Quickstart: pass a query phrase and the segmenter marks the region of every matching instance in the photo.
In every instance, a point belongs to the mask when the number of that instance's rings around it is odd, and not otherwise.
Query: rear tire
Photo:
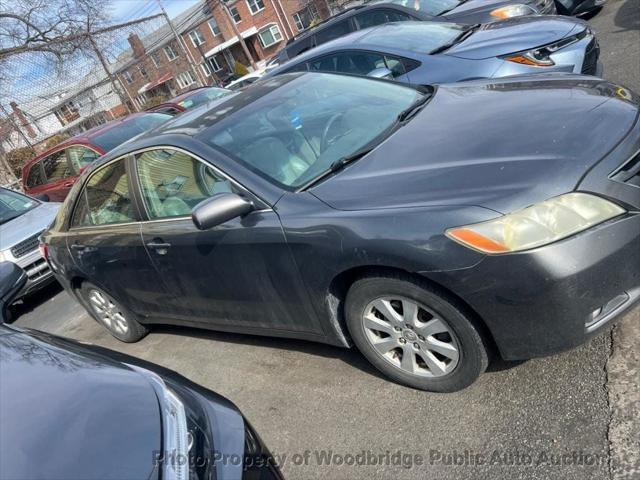
[[[460,302],[426,284],[419,284],[395,275],[362,278],[355,282],[348,291],[345,304],[346,323],[354,342],[365,357],[382,373],[397,382],[418,389],[435,392],[451,392],[460,390],[472,384],[488,366],[488,349],[474,321]]]
[[[148,334],[148,328],[139,322],[135,314],[118,302],[111,296],[98,287],[88,282],[84,282],[80,288],[79,293],[83,301],[85,308],[92,317],[109,331],[109,333],[119,340],[128,343],[136,342]]]

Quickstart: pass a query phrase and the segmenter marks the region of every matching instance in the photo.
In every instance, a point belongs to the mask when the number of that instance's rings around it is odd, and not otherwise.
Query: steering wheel
[[[344,133],[330,137],[329,135],[332,128],[336,122],[344,117],[344,113],[340,112],[331,116],[324,128],[323,131],[320,143],[320,152],[324,152],[337,138],[342,136],[346,133]]]

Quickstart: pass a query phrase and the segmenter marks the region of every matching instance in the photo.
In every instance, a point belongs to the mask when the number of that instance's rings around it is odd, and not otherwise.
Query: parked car
[[[308,50],[352,32],[386,23],[404,21],[440,21],[464,24],[482,24],[509,18],[537,14],[556,14],[556,8],[553,0],[441,0],[437,1],[427,0],[383,0],[349,8],[301,34],[288,42],[286,46],[276,55],[280,64]]]
[[[25,270],[28,278],[26,285],[19,293],[19,298],[40,288],[54,280],[53,276],[46,261],[38,248],[39,243],[38,238],[43,231],[52,223],[60,207],[60,203],[45,203],[12,190],[0,187],[0,262],[11,262],[17,264]]]
[[[159,113],[136,113],[107,123],[96,127],[71,138],[42,153],[27,163],[22,170],[22,181],[25,192],[30,195],[45,195],[52,201],[63,201],[76,180],[82,169],[110,150],[137,135],[171,118],[171,116]]]
[[[231,93],[228,89],[213,87],[201,87],[189,91],[163,103],[149,109],[148,111],[175,115],[210,101]]]
[[[592,13],[601,8],[606,2],[606,0],[555,0],[556,8],[559,14],[568,15],[582,15]]]
[[[237,79],[232,81],[225,87],[230,90],[238,90],[242,88],[246,87],[252,84],[258,80],[263,76],[265,71],[263,69],[262,71],[252,72]]]
[[[552,354],[581,344],[640,301],[640,191],[638,180],[640,140],[639,97],[596,77],[575,75],[521,76],[416,89],[387,81],[341,75],[305,73],[274,77],[174,120],[110,153],[83,175],[43,239],[53,271],[67,290],[117,338],[128,343],[142,338],[153,323],[185,325],[236,332],[307,339],[345,347],[355,344],[371,363],[395,381],[426,390],[453,391],[471,384],[485,368],[494,344],[503,359],[514,360]]]
[[[107,349],[35,331],[0,325],[0,440],[3,460],[0,464],[0,479],[121,479],[126,478],[176,480],[221,479],[283,479],[278,466],[258,435],[236,406],[227,399],[165,368]],[[0,263],[0,306],[3,311],[27,277],[15,264]]]
[[[439,22],[404,22],[382,25],[353,33],[326,43],[303,54],[266,74],[266,78],[289,72],[304,71],[323,71],[386,78],[409,84],[421,85],[534,73],[567,72],[601,75],[602,67],[599,61],[599,47],[596,37],[583,21],[561,17],[541,16],[512,19],[485,25],[472,26]]]

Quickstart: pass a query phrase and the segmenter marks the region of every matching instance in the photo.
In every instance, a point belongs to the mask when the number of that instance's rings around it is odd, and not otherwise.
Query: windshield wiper
[[[375,147],[373,146],[366,146],[350,155],[342,157],[330,164],[329,168],[307,183],[299,187],[298,191],[303,191],[313,186],[328,176],[342,169],[347,165],[356,161],[370,153]]]
[[[457,44],[462,42],[476,31],[481,24],[476,24],[469,27],[469,28],[461,33],[450,42],[446,44],[440,46],[428,53],[431,55],[440,53],[447,50]]]
[[[426,93],[415,101],[407,108],[398,114],[396,121],[398,123],[403,123],[411,118],[428,102],[431,97],[431,93]]]

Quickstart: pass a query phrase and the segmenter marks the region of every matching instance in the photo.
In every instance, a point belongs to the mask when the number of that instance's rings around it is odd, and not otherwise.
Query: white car
[[[240,78],[229,83],[225,88],[232,90],[238,90],[247,86],[253,83],[259,79],[265,74],[265,70],[261,70],[254,72],[252,72]]]
[[[18,295],[20,297],[38,289],[54,279],[48,264],[39,249],[39,236],[53,221],[60,207],[61,203],[45,203],[20,193],[4,188],[0,188],[0,261],[8,261],[17,264],[27,273],[28,279],[27,283]]]

